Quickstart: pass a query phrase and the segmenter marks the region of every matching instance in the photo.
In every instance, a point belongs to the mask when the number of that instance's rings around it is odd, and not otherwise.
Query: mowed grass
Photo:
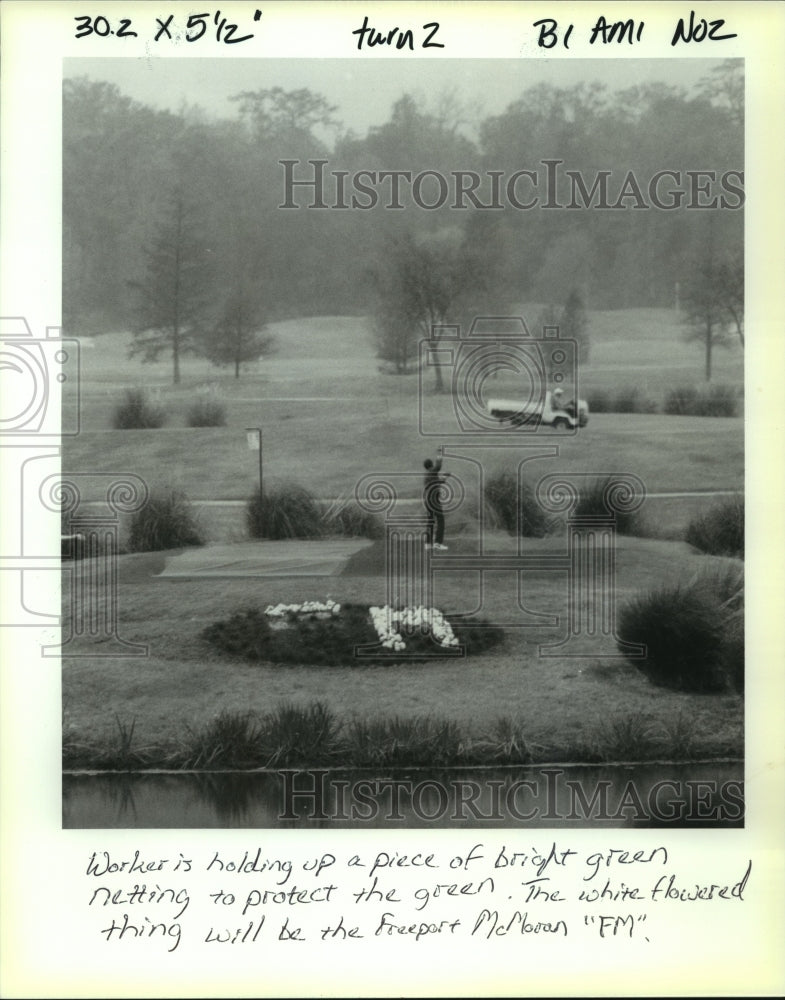
[[[417,496],[422,460],[441,443],[461,444],[461,435],[423,432],[456,430],[451,396],[424,395],[422,420],[418,376],[392,376],[379,373],[367,321],[356,317],[329,317],[282,322],[271,326],[277,345],[275,354],[248,367],[239,380],[197,358],[184,359],[182,385],[171,386],[171,362],[166,358],[148,366],[127,357],[130,334],[112,333],[93,338],[82,352],[81,435],[64,441],[64,469],[137,473],[153,487],[177,487],[193,499],[247,499],[258,481],[258,454],[247,449],[245,427],[263,428],[264,473],[272,482],[297,481],[324,498],[352,491],[358,479],[371,472],[412,471],[412,481],[400,483],[401,495]],[[588,426],[575,436],[562,437],[546,427],[534,436],[510,429],[504,438],[517,445],[524,438],[548,448],[558,444],[559,456],[534,460],[529,467],[533,478],[555,471],[630,472],[640,476],[649,491],[743,488],[743,422],[741,418],[690,418],[655,415],[593,414]],[[638,384],[660,402],[669,386],[702,382],[702,355],[699,346],[685,344],[673,313],[663,310],[631,310],[592,314],[592,361],[580,374],[580,390]],[[153,431],[113,431],[112,414],[122,387],[144,385],[170,414],[166,427]],[[212,385],[227,403],[227,427],[187,428],[186,413],[200,388]],[[717,380],[742,385],[742,367],[739,352],[716,350]],[[510,451],[487,447],[481,457],[488,474],[511,463]],[[515,393],[515,381],[505,378],[487,383],[487,394]],[[524,315],[537,315],[535,306]]]
[[[384,602],[385,591],[382,577],[190,580],[154,579],[167,554],[124,556],[120,565],[119,614],[122,639],[149,644],[149,657],[134,659],[100,657],[101,644],[89,646],[95,656],[63,660],[64,733],[69,739],[114,740],[118,717],[127,727],[135,720],[134,739],[139,747],[161,744],[208,723],[222,711],[269,713],[282,705],[324,702],[340,721],[433,715],[455,722],[469,738],[481,738],[496,730],[500,718],[512,719],[527,738],[558,758],[596,740],[598,731],[633,721],[648,732],[667,733],[689,718],[692,756],[740,755],[743,744],[743,700],[737,695],[692,695],[655,688],[624,660],[599,656],[597,646],[586,646],[582,657],[541,657],[538,644],[555,642],[564,634],[566,595],[562,574],[527,573],[524,604],[533,612],[558,616],[562,624],[531,629],[508,628],[504,645],[483,655],[459,660],[436,660],[411,664],[332,667],[247,662],[219,654],[199,636],[204,626],[243,607],[330,597],[341,602]],[[723,561],[691,554],[685,544],[625,538],[618,550],[618,601],[634,594],[643,575],[652,586],[688,579],[700,568]],[[482,614],[497,623],[520,621],[513,577],[500,573],[487,581]],[[461,578],[440,580],[437,599],[444,613],[468,613],[479,596]],[[606,640],[602,651],[615,652],[614,642]]]
[[[643,392],[661,406],[666,393],[677,386],[694,384],[700,386],[704,384],[704,353],[701,343],[685,341],[683,327],[674,310],[633,309],[591,313],[591,355],[589,364],[582,370],[583,390],[599,389],[614,390],[627,385],[638,385]],[[743,353],[737,339],[730,339],[727,347],[714,347],[712,359],[712,382],[728,384],[736,388],[743,387]]]
[[[202,628],[244,606],[332,597],[341,602],[383,602],[386,590],[383,576],[239,580],[157,580],[168,554],[122,557],[119,590],[120,633],[124,639],[150,645],[149,658],[125,659],[96,656],[62,661],[65,735],[113,740],[118,726],[135,720],[134,738],[139,745],[165,743],[184,728],[205,725],[223,711],[269,711],[282,704],[325,702],[341,720],[438,715],[481,737],[495,730],[501,717],[512,719],[530,740],[559,754],[596,740],[597,729],[634,724],[655,732],[676,731],[688,718],[696,756],[739,755],[743,740],[743,704],[737,695],[697,696],[654,688],[625,662],[596,656],[541,658],[536,645],[557,639],[558,629],[509,630],[505,645],[489,654],[465,660],[406,665],[335,668],[249,664],[218,656],[199,636]],[[426,394],[421,427],[417,376],[397,377],[379,373],[366,320],[355,317],[301,319],[273,325],[277,353],[252,366],[238,380],[198,359],[185,359],[181,386],[172,387],[170,360],[148,365],[127,358],[129,334],[107,332],[82,349],[82,434],[63,440],[63,471],[97,470],[140,475],[154,488],[177,487],[194,500],[246,500],[258,483],[258,454],[247,449],[245,427],[263,427],[265,477],[268,482],[296,481],[323,499],[352,492],[359,478],[373,472],[411,472],[397,484],[402,496],[421,494],[422,460],[446,439],[420,433],[451,423],[452,399]],[[593,414],[588,426],[572,438],[545,429],[532,437],[543,453],[526,464],[525,475],[532,484],[548,472],[635,473],[650,492],[743,489],[743,419]],[[703,360],[699,346],[684,344],[673,314],[661,309],[592,314],[592,361],[580,376],[580,392],[637,384],[659,402],[673,384],[702,384]],[[693,555],[685,544],[623,538],[618,547],[618,598],[691,576],[712,557]],[[113,431],[111,411],[127,386],[143,386],[158,396],[170,415],[168,425],[156,431]],[[692,515],[713,501],[685,498],[646,501],[642,514],[659,536],[678,538]],[[525,604],[530,610],[565,618],[566,588],[561,574],[526,575]],[[245,537],[244,508],[196,507],[208,542],[240,541]],[[187,429],[186,413],[201,386],[214,386],[227,403],[227,427]],[[501,624],[516,617],[514,577],[500,573],[487,579],[482,615]],[[441,582],[438,601],[444,613],[467,613],[477,602],[468,581]],[[461,437],[455,435],[445,467],[467,481],[469,515],[479,488],[474,464],[459,459]],[[484,474],[515,466],[529,451],[488,447],[481,454]],[[717,381],[743,384],[739,352],[716,351]],[[516,386],[499,378],[487,391],[514,394]],[[448,515],[448,534],[467,520],[463,511]],[[542,543],[560,547],[559,535]],[[530,321],[538,307],[523,312]]]

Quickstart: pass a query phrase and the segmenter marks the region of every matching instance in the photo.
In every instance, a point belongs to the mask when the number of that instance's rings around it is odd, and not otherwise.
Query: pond
[[[412,769],[400,772],[337,770],[170,773],[66,773],[63,777],[63,828],[126,828],[385,828],[608,827],[740,827],[744,825],[744,768],[742,760],[705,763],[583,766],[563,764],[525,767],[452,769]]]

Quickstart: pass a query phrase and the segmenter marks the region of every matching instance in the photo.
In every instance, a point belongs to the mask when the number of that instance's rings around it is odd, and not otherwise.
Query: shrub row
[[[167,415],[165,410],[156,399],[151,400],[143,389],[127,389],[123,399],[116,407],[113,414],[113,427],[118,430],[139,429],[158,429],[166,423]],[[189,407],[186,413],[186,422],[188,427],[205,427],[226,426],[226,406],[212,394],[200,394]]]
[[[741,395],[733,386],[717,384],[702,388],[693,385],[677,387],[668,391],[662,404],[662,412],[669,415],[727,417],[738,416]],[[614,391],[599,389],[589,391],[586,396],[592,413],[632,413],[647,414],[659,412],[658,404],[637,386],[622,386]]]
[[[525,482],[519,483],[515,474],[506,470],[489,477],[485,484],[484,495],[490,511],[492,525],[525,537],[544,537],[559,523],[558,519],[549,517],[538,502],[535,491]],[[612,479],[607,477],[588,482],[581,492],[574,511],[576,516],[604,516],[608,514],[604,499]],[[621,512],[616,514],[616,525],[618,533],[631,535],[640,530],[640,521],[637,512]]]
[[[248,502],[246,510],[246,523],[250,538],[279,539],[315,539],[332,535],[377,539],[384,536],[384,526],[380,517],[362,509],[356,502],[346,497],[340,497],[333,501],[326,510],[322,510],[315,497],[306,489],[295,484],[285,484],[265,491],[262,496],[257,489]]]
[[[490,733],[482,736],[468,735],[455,721],[431,715],[402,717],[339,720],[323,702],[300,705],[285,703],[265,714],[225,710],[200,727],[188,727],[165,745],[141,746],[136,738],[134,719],[129,724],[116,716],[116,739],[102,742],[64,727],[63,764],[65,768],[132,770],[148,768],[175,768],[213,771],[311,766],[394,768],[505,765],[565,761],[690,760],[700,751],[694,732],[688,731],[681,715],[669,725],[655,724],[650,718],[638,715],[609,720],[575,742],[549,745],[531,740],[518,720],[508,716],[500,717]],[[220,787],[230,786],[232,775],[222,774]],[[731,744],[722,751],[737,755],[741,748]]]
[[[363,510],[352,501],[341,499],[335,501],[323,512],[310,493],[301,487],[285,486],[265,494],[264,500],[260,501],[258,489],[249,501],[246,511],[249,533],[253,538],[280,539],[320,538],[335,535],[354,537],[380,538],[384,533],[383,524],[377,516]],[[131,517],[127,549],[131,552],[146,552],[204,545],[204,534],[188,498],[179,490],[169,489],[153,493],[144,506]],[[81,541],[70,537],[70,521],[63,519],[61,530],[63,558],[80,559],[98,552],[86,552]]]
[[[738,390],[728,385],[718,384],[702,389],[693,385],[674,388],[667,393],[662,409],[665,414],[675,415],[731,417],[738,415],[740,398]],[[165,409],[155,400],[150,400],[143,389],[127,389],[123,401],[114,409],[113,424],[114,429],[156,429],[165,425],[167,417]],[[614,391],[597,389],[587,392],[587,400],[592,413],[626,413],[649,414],[658,412],[659,406],[636,385],[626,385]],[[191,404],[186,413],[186,424],[190,427],[207,427],[226,426],[226,407],[222,401],[209,394],[202,394]]]
[[[315,538],[333,534],[380,539],[385,532],[380,518],[361,509],[354,501],[339,497],[324,513],[308,490],[295,485],[285,485],[266,493],[261,500],[258,490],[248,502],[247,523],[250,537],[275,539],[296,538]],[[492,525],[526,537],[544,537],[555,525],[556,519],[549,518],[538,502],[533,488],[507,469],[488,477],[484,490]],[[686,540],[701,551],[718,555],[744,556],[744,498],[734,498],[718,505],[707,513],[696,518],[688,526]],[[579,516],[601,516],[607,514],[605,498],[611,479],[605,478],[587,482],[576,505],[575,514]],[[620,534],[633,535],[641,531],[642,523],[638,511],[616,513],[617,530]]]
[[[380,517],[363,510],[352,499],[338,498],[325,511],[307,490],[294,484],[269,490],[261,498],[258,489],[249,501],[246,510],[247,527],[251,538],[278,539],[320,538],[334,535],[375,539],[383,537],[384,527]],[[131,552],[152,551],[204,544],[204,539],[191,505],[182,491],[171,490],[152,495],[143,509],[133,515],[128,546]],[[507,470],[489,478],[484,491],[492,524],[525,537],[544,537],[553,525],[539,504],[531,487],[523,482],[519,491],[517,477]],[[744,497],[734,497],[717,505],[692,520],[685,533],[685,541],[704,553],[744,558]],[[576,507],[576,514],[583,516],[607,514],[604,500],[610,480],[600,479],[587,483]],[[617,531],[621,534],[633,535],[642,531],[638,511],[616,514]],[[76,541],[65,541],[64,557],[79,558],[83,555]],[[70,534],[70,524],[64,518],[62,535]]]
[[[664,413],[674,415],[722,417],[734,417],[738,415],[739,405],[739,393],[731,386],[719,384],[700,389],[694,386],[677,387],[667,394],[664,405]]]
[[[614,392],[600,389],[590,391],[587,395],[590,412],[595,413],[656,413],[658,408],[656,402],[647,397],[637,386],[623,386]]]

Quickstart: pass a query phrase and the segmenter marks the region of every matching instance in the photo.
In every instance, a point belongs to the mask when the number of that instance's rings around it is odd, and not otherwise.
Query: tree
[[[205,340],[204,353],[213,363],[220,366],[233,366],[235,378],[239,379],[241,364],[253,361],[271,352],[274,342],[273,335],[264,332],[263,308],[259,291],[248,283],[240,280],[226,299],[220,317]]]
[[[144,362],[155,361],[163,351],[171,350],[174,384],[180,383],[180,359],[185,352],[198,350],[201,331],[206,321],[209,290],[207,252],[196,235],[193,213],[179,192],[174,192],[168,212],[160,222],[153,242],[144,249],[147,260],[145,279],[131,283],[139,295],[138,322],[130,355],[141,354]]]
[[[405,161],[407,168],[415,173],[422,169],[450,170],[458,164],[465,169],[472,166],[477,159],[477,153],[473,143],[459,131],[470,114],[454,94],[437,98],[435,111],[429,110],[424,101],[409,93],[405,93],[393,104],[389,121],[371,128],[362,143],[362,157],[383,168],[396,169]],[[408,192],[404,191],[401,197],[408,198]]]
[[[720,307],[725,315],[726,321],[734,326],[742,348],[745,344],[744,331],[744,258],[742,250],[727,254],[719,263],[717,281]]]
[[[393,363],[395,374],[408,374],[411,369],[410,362],[416,358],[418,339],[418,318],[405,302],[396,301],[394,290],[387,285],[382,284],[382,279],[378,274],[375,278],[378,296],[376,313],[373,319],[373,330],[378,358]]]
[[[588,330],[589,323],[584,306],[583,300],[578,290],[573,288],[569,294],[560,318],[560,336],[576,340],[578,345],[578,361],[584,363],[589,362],[590,344]]]
[[[683,284],[681,302],[684,313],[683,320],[686,327],[685,338],[689,341],[696,341],[703,344],[705,360],[705,381],[711,380],[713,350],[715,346],[728,346],[727,324],[728,314],[722,303],[723,289],[723,270],[711,253],[694,267],[690,276]]]
[[[737,126],[742,125],[744,120],[745,87],[744,64],[743,59],[726,59],[712,69],[710,73],[698,81],[698,91],[716,106],[726,110],[732,123]]]
[[[249,125],[255,138],[261,142],[272,141],[301,144],[305,147],[304,152],[311,146],[314,154],[319,151],[318,141],[314,137],[314,129],[336,130],[340,123],[333,117],[338,107],[329,103],[324,97],[305,88],[287,91],[279,86],[252,92],[246,91],[234,96],[232,100],[238,102],[240,115]]]
[[[435,348],[441,336],[440,327],[446,324],[450,312],[457,313],[463,300],[482,284],[483,268],[477,255],[464,241],[460,232],[451,228],[416,238],[409,233],[386,247],[384,272],[375,272],[378,293],[376,334],[385,337],[384,352],[396,358],[406,358],[414,340],[428,340]],[[435,390],[442,393],[444,385],[441,367],[435,364]]]
[[[143,266],[142,249],[157,209],[152,193],[166,185],[170,172],[170,148],[179,128],[178,119],[168,112],[158,112],[128,98],[111,84],[80,77],[63,80],[63,151],[62,162],[63,256],[63,316],[68,328],[83,333],[125,327],[133,322],[134,298],[126,278]]]
[[[549,326],[558,326],[560,338],[577,340],[578,352],[577,362],[588,363],[590,352],[590,343],[588,329],[589,323],[580,292],[574,287],[569,294],[564,307],[560,310],[553,305],[548,306],[540,315],[538,322],[540,327]]]

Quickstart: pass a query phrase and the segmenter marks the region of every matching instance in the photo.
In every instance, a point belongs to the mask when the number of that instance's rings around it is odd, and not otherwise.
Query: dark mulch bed
[[[247,660],[315,665],[359,665],[371,662],[392,663],[422,659],[457,657],[482,653],[503,642],[504,634],[502,628],[483,622],[461,626],[454,616],[445,616],[460,644],[459,648],[443,648],[428,634],[415,630],[401,632],[407,648],[399,652],[382,648],[370,618],[368,604],[343,604],[339,614],[324,618],[314,617],[303,618],[290,614],[283,620],[270,619],[262,609],[251,607],[240,610],[226,619],[207,626],[202,633],[203,637],[221,651]]]

